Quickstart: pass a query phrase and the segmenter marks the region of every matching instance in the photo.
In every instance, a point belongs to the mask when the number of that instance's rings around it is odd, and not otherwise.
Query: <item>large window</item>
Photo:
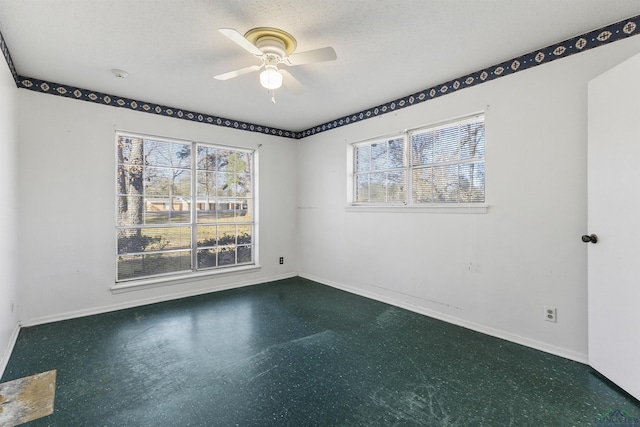
[[[388,137],[354,144],[353,204],[409,205],[475,203],[485,202],[484,158],[485,150],[484,115],[475,115],[460,120],[413,130]]]
[[[116,137],[117,250],[116,259],[117,282],[122,281],[237,266],[254,264],[255,255],[254,234],[254,151],[219,146],[118,133]]]

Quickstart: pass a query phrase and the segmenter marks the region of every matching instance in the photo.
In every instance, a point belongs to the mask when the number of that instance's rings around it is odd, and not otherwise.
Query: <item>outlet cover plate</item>
[[[545,306],[544,309],[545,320],[549,322],[557,323],[557,311],[556,307],[549,306]]]

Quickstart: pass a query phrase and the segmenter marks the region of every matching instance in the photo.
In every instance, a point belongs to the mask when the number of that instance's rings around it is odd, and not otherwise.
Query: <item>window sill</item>
[[[164,286],[190,282],[192,281],[203,280],[218,276],[245,273],[261,270],[261,265],[247,265],[245,266],[235,267],[185,274],[168,276],[145,279],[128,281],[114,284],[110,289],[112,294],[116,294]]]
[[[490,205],[484,204],[473,204],[437,204],[425,206],[390,205],[349,205],[345,207],[345,212],[378,213],[425,213],[448,214],[486,214]]]

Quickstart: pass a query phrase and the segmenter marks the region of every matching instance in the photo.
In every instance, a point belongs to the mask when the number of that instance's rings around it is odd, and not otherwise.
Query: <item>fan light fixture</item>
[[[282,75],[278,72],[277,67],[273,65],[266,65],[265,70],[260,73],[260,82],[263,87],[269,90],[274,90],[280,88],[282,85],[283,79]]]
[[[220,28],[219,32],[261,61],[262,65],[253,65],[214,76],[218,80],[228,80],[245,74],[262,70],[260,74],[260,82],[262,86],[271,92],[271,100],[275,104],[275,90],[280,88],[283,84],[295,94],[303,93],[304,87],[285,69],[278,69],[278,65],[293,66],[336,60],[337,56],[333,48],[327,47],[294,53],[298,43],[292,35],[280,29],[269,27],[258,27],[248,31],[243,35],[233,28]]]

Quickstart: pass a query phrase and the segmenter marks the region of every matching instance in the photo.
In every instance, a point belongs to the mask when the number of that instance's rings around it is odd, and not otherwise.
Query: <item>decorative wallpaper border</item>
[[[640,15],[639,15],[528,53],[472,73],[383,104],[321,124],[300,132],[280,129],[161,105],[107,94],[62,84],[54,83],[18,75],[3,36],[0,31],[0,49],[16,82],[17,87],[39,92],[106,105],[175,118],[241,130],[295,139],[300,139],[326,131],[409,107],[417,104],[522,71],[636,35],[640,33]]]
[[[4,38],[0,31],[0,49],[6,61],[15,82],[19,88],[18,79],[18,74],[15,67],[10,54],[8,47]]]
[[[636,35],[640,33],[640,15],[639,15],[590,32],[528,53],[513,59],[486,68],[395,100],[309,128],[300,133],[302,138],[332,129],[382,115],[461,90],[466,88],[471,87],[560,59]]]
[[[210,115],[148,102],[141,101],[80,88],[26,77],[18,76],[18,87],[38,92],[45,93],[100,104],[130,109],[136,111],[159,115],[235,129],[295,139],[299,138],[299,133],[291,131],[245,122]]]

